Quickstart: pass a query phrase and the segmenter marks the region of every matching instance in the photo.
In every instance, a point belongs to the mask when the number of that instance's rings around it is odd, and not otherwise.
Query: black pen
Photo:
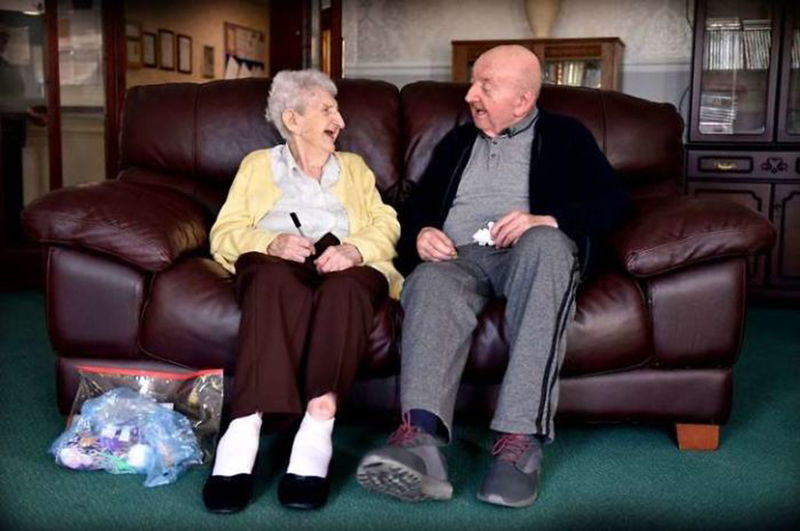
[[[291,218],[293,223],[297,229],[301,236],[305,237],[305,235],[302,230],[301,228],[301,224],[298,217],[295,212],[291,212],[290,215]]]

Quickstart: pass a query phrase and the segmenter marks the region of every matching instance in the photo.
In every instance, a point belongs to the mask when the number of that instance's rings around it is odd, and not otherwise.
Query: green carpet
[[[63,420],[55,409],[53,357],[45,332],[43,297],[37,292],[0,294],[0,402],[2,409],[0,436],[0,530],[200,530],[253,529],[329,530],[410,529],[713,529],[800,529],[800,310],[750,308],[744,347],[736,372],[735,398],[732,418],[722,433],[721,448],[716,452],[679,453],[668,427],[644,425],[599,425],[559,426],[557,442],[546,449],[542,491],[538,502],[532,508],[512,510],[485,505],[473,498],[487,460],[487,430],[478,427],[457,427],[455,442],[447,451],[455,496],[450,503],[403,504],[362,490],[351,477],[360,454],[384,440],[388,426],[378,430],[350,422],[337,426],[332,467],[332,495],[326,509],[311,513],[288,511],[278,504],[275,491],[278,476],[285,465],[271,449],[286,443],[265,436],[260,458],[262,482],[257,484],[257,499],[245,512],[230,517],[206,514],[199,496],[208,468],[193,469],[171,486],[144,488],[142,476],[116,476],[100,472],[77,472],[57,467],[45,450],[63,429]]]

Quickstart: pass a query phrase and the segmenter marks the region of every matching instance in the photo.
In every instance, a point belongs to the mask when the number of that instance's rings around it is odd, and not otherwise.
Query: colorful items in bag
[[[129,388],[164,405],[169,404],[171,408],[187,417],[203,451],[204,462],[209,462],[214,450],[220,422],[224,390],[224,375],[222,369],[188,370],[176,367],[155,369],[142,367],[120,367],[82,364],[77,366],[80,381],[69,418],[78,417],[85,401],[97,397],[110,390],[118,388]]]
[[[180,413],[168,409],[154,400],[127,388],[117,388],[106,392],[98,397],[86,401],[68,429],[52,444],[50,451],[57,463],[69,468],[81,470],[105,470],[114,474],[147,473],[145,485],[149,487],[171,483],[190,465],[202,463],[203,455],[198,441],[187,418]]]

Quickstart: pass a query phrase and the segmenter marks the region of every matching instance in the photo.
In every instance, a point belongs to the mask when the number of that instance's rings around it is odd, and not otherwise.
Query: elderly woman
[[[374,313],[389,295],[397,299],[403,279],[391,264],[400,230],[395,211],[381,201],[372,172],[358,155],[335,151],[335,141],[346,125],[335,101],[336,87],[327,76],[315,70],[280,72],[273,80],[267,103],[267,116],[287,143],[253,152],[244,158],[209,237],[213,258],[235,274],[236,292],[242,312],[230,424],[218,444],[213,470],[203,489],[204,504],[212,512],[229,513],[244,509],[250,500],[262,418],[268,426],[303,416],[293,442],[288,467],[279,484],[278,495],[282,504],[297,508],[317,508],[325,504],[328,492],[327,471],[332,452],[331,437],[336,412],[353,382],[372,327]]]

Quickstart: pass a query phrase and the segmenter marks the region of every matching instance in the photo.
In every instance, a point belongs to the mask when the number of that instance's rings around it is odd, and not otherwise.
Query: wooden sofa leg
[[[677,439],[679,448],[683,451],[690,450],[695,450],[712,451],[718,449],[719,443],[720,426],[712,424],[684,424],[678,423],[676,426]]]

